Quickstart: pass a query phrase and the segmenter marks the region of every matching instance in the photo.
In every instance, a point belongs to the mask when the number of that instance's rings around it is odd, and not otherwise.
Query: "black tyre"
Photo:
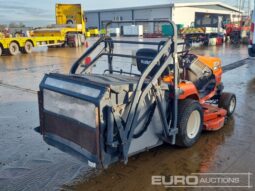
[[[178,131],[179,129],[176,139],[176,145],[183,147],[190,147],[195,143],[196,143],[200,136],[203,128],[203,111],[202,107],[198,101],[191,99],[187,99],[179,102],[178,119]]]
[[[220,97],[218,106],[221,108],[225,109],[227,112],[227,116],[230,117],[232,116],[235,110],[237,101],[235,94],[229,93],[222,93],[222,95]]]
[[[19,52],[19,45],[15,42],[11,42],[9,46],[9,50],[8,48],[9,52],[9,54],[12,55],[17,55]]]
[[[67,20],[66,24],[74,24],[73,20]]]
[[[28,41],[24,44],[26,45],[22,48],[21,49],[20,51],[24,54],[28,54],[32,53],[32,50],[33,46],[32,42]]]
[[[78,35],[76,34],[68,34],[67,37],[67,43],[69,47],[78,47],[79,46]]]
[[[3,51],[3,49],[1,45],[0,46],[0,57],[2,55]]]

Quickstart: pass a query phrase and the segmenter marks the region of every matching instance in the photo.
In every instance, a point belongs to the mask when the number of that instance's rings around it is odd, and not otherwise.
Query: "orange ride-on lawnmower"
[[[215,131],[223,127],[225,119],[233,114],[236,106],[236,98],[234,94],[228,93],[223,93],[223,86],[221,81],[222,71],[220,59],[194,55],[187,51],[177,52],[177,32],[176,25],[170,21],[135,21],[108,22],[105,32],[110,24],[132,24],[162,22],[172,26],[174,30],[174,35],[158,42],[154,41],[131,41],[126,39],[112,38],[105,34],[80,57],[73,65],[68,75],[52,73],[45,75],[40,85],[39,98],[40,120],[40,131],[46,142],[62,150],[82,155],[87,159],[90,166],[107,168],[111,164],[118,161],[128,162],[128,157],[135,154],[160,145],[165,142],[184,147],[190,147],[198,140],[203,130]],[[128,54],[125,45],[129,48],[133,45],[139,45],[136,51],[132,46],[132,53]],[[126,54],[120,53],[120,48],[124,49]],[[132,59],[130,64],[124,59]],[[143,48],[148,44],[151,48]]]

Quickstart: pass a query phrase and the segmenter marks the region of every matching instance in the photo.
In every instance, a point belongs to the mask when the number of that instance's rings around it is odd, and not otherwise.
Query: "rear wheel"
[[[28,41],[24,44],[26,45],[22,48],[21,47],[21,52],[25,54],[30,54],[32,51],[33,46],[32,42]]]
[[[0,46],[0,57],[2,55],[3,51],[3,49],[1,45]]]
[[[78,34],[74,34],[70,33],[71,34],[67,34],[67,43],[69,47],[78,47],[79,45],[79,41]]]
[[[218,106],[220,107],[218,108],[222,108],[226,110],[227,112],[227,116],[230,117],[232,116],[235,110],[237,101],[236,98],[235,94],[229,93],[222,93],[222,95],[220,97]]]
[[[9,53],[12,55],[17,55],[19,52],[19,47],[17,43],[15,42],[11,42],[9,46]]]
[[[203,126],[203,110],[201,106],[198,101],[190,99],[189,99],[184,100],[179,102],[178,119],[178,131],[179,129],[176,139],[176,145],[184,147],[189,147],[193,145],[199,138],[201,134]]]

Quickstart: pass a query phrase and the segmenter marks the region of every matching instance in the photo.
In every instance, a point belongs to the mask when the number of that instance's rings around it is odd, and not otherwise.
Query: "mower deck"
[[[225,120],[227,113],[227,111],[226,110],[210,104],[205,103],[205,104],[202,105],[204,112],[204,130],[209,131],[216,131],[223,127],[224,125]]]

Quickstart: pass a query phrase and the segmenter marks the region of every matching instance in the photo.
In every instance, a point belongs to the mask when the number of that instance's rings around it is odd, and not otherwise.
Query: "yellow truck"
[[[75,27],[77,31],[83,34],[85,34],[86,31],[85,20],[81,4],[56,4],[56,24],[64,26],[65,25],[73,26],[74,29]]]
[[[6,54],[15,55],[19,53],[19,52],[24,53],[32,53],[32,47],[41,46],[62,46],[69,45],[67,46],[77,47],[82,45],[85,41],[86,25],[82,8],[81,4],[56,4],[56,24],[50,26],[45,28],[38,28],[30,32],[30,37],[24,37],[6,38],[2,35],[0,35],[0,57],[4,53]]]
[[[56,16],[56,24],[53,25],[46,28],[42,28],[34,30],[32,36],[37,37],[48,37],[46,36],[55,37],[65,37],[64,41],[61,43],[67,43],[68,45],[81,46],[81,43],[84,42],[85,38],[86,28],[84,16],[81,4],[56,4],[56,10],[55,8]]]

